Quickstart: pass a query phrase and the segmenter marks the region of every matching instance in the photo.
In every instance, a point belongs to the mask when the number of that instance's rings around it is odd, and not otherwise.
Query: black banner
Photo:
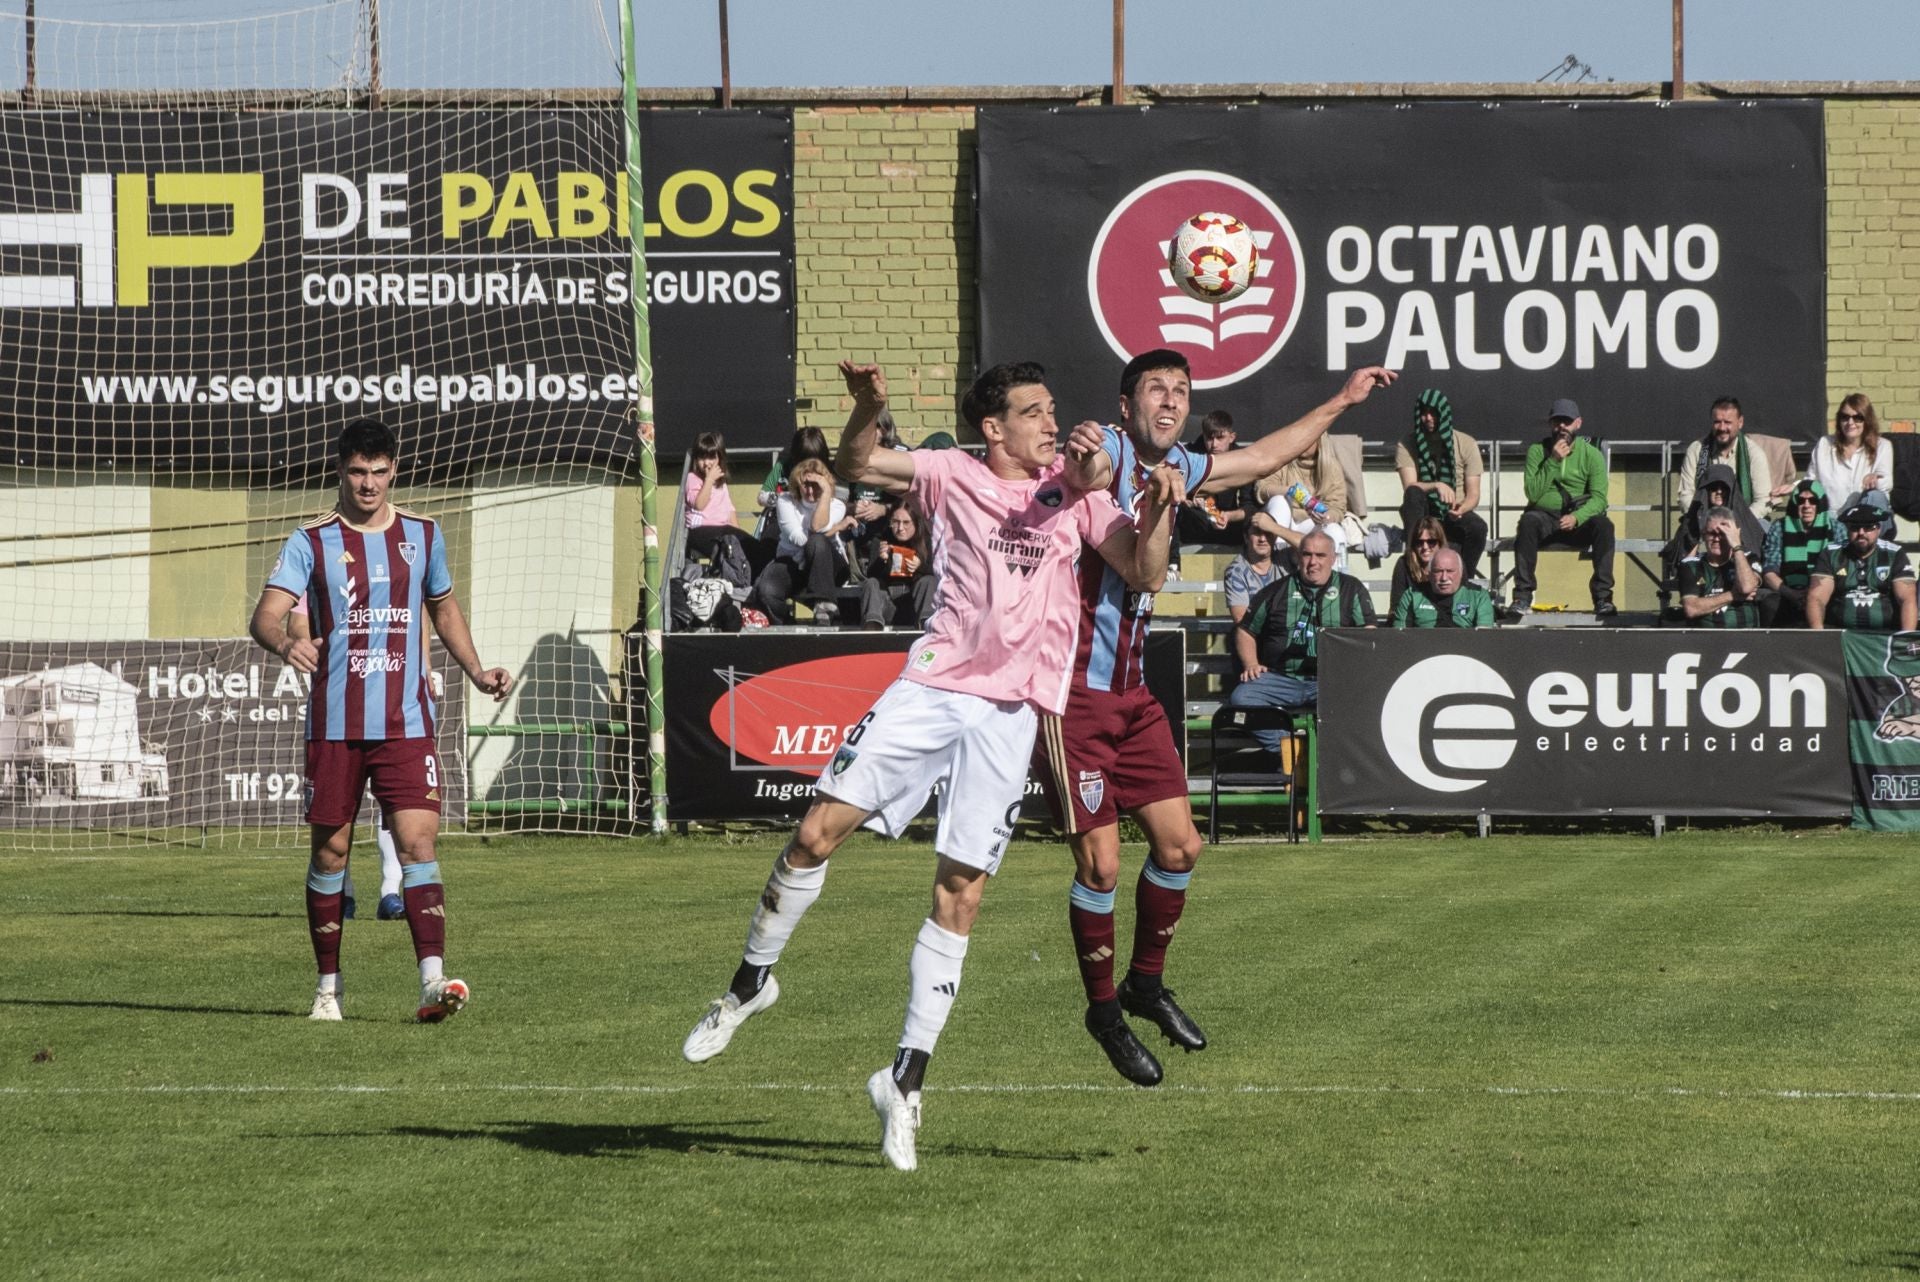
[[[243,639],[0,643],[0,827],[129,828],[304,825],[304,730],[310,679]],[[433,667],[452,697],[436,699],[443,823],[463,822],[466,809],[464,677],[443,648],[434,648]]]
[[[633,450],[634,352],[622,121],[617,110],[595,109],[272,113],[0,112],[0,144],[14,163],[0,168],[0,302],[9,338],[0,351],[0,463],[47,467],[128,463],[159,472],[228,473],[271,485],[323,482],[337,430],[352,415],[375,414],[399,427],[414,485],[528,462],[623,465]],[[678,453],[702,430],[725,430],[733,444],[783,445],[794,425],[792,125],[790,112],[643,112],[641,126],[656,415],[661,449]]]
[[[666,758],[670,821],[799,818],[812,802],[815,780],[831,758],[844,733],[900,674],[917,633],[823,632],[817,633],[671,634],[665,640],[663,684],[667,694]],[[1184,633],[1171,629],[1150,633],[1143,661],[1147,685],[1169,715],[1177,748],[1184,761]],[[1048,813],[1036,779],[1029,779],[1024,815],[1042,818]]]
[[[1323,634],[1320,653],[1320,802],[1325,812],[1547,815],[1649,814],[1838,816],[1849,813],[1848,708],[1840,632],[1517,629],[1499,632],[1339,630]]]
[[[1223,408],[1262,428],[1288,422],[1335,391],[1344,370],[1381,362],[1403,370],[1408,394],[1375,398],[1343,420],[1341,429],[1392,441],[1409,429],[1413,391],[1438,386],[1451,396],[1456,427],[1483,438],[1524,439],[1538,432],[1553,398],[1575,398],[1592,433],[1617,438],[1687,440],[1705,433],[1715,396],[1738,394],[1752,430],[1801,436],[1825,420],[1824,121],[1819,103],[1523,103],[1507,102],[1113,109],[982,108],[979,114],[980,361],[1041,360],[1067,420],[1115,415],[1119,373],[1128,355],[1167,345],[1183,352],[1195,368],[1195,412]],[[1238,215],[1265,241],[1255,289],[1219,310],[1179,294],[1166,272],[1167,241],[1185,218],[1208,210]]]

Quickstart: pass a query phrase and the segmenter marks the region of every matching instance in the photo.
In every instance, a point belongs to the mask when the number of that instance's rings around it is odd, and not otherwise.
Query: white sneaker
[[[902,1171],[913,1171],[917,1166],[916,1137],[920,1122],[921,1092],[915,1091],[902,1097],[894,1082],[890,1067],[878,1070],[869,1078],[867,1086],[870,1099],[882,1123],[882,1154],[891,1166]]]
[[[689,1034],[683,1045],[683,1055],[686,1060],[697,1063],[713,1058],[725,1050],[737,1029],[751,1016],[771,1007],[779,997],[779,984],[770,973],[759,993],[743,1004],[731,991],[714,1002]]]
[[[340,1004],[340,995],[338,991],[316,990],[309,1018],[314,1021],[339,1022],[344,1019]]]
[[[470,1000],[470,990],[465,981],[457,978],[441,978],[423,984],[420,1005],[417,1012],[417,1020],[422,1023],[437,1023],[459,1012]]]

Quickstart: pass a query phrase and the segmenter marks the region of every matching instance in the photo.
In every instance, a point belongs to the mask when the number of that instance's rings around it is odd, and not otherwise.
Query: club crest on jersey
[[[419,544],[409,541],[401,541],[398,546],[399,553],[403,561],[410,567],[414,566],[420,551]]]
[[[843,745],[836,752],[830,763],[829,772],[832,776],[837,777],[850,767],[857,756],[857,751],[849,747]]]
[[[1100,771],[1080,771],[1078,777],[1078,794],[1085,809],[1090,813],[1098,811],[1104,796],[1104,777]]]
[[[1059,508],[1064,500],[1064,491],[1056,485],[1050,485],[1038,491],[1035,496],[1036,501],[1049,508]]]

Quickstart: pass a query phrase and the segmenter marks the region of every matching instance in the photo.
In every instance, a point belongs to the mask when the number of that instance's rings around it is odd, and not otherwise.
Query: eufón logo
[[[1297,236],[1282,210],[1260,189],[1224,173],[1193,170],[1164,174],[1131,191],[1108,215],[1095,240],[1088,267],[1088,292],[1093,316],[1110,348],[1123,359],[1161,346],[1179,351],[1189,360],[1195,389],[1206,389],[1240,382],[1269,363],[1292,335],[1304,304],[1304,259]],[[1212,210],[1235,214],[1252,230],[1260,255],[1254,285],[1229,303],[1216,305],[1195,300],[1177,288],[1167,266],[1170,242],[1178,227],[1197,213]]]
[[[1511,760],[1517,746],[1514,690],[1490,665],[1468,656],[1451,654],[1426,658],[1407,669],[1390,687],[1382,707],[1380,731],[1385,749],[1396,767],[1413,783],[1434,791],[1458,794],[1481,786]]]

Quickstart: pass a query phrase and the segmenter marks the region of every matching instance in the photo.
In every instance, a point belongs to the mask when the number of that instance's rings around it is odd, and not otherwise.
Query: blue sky
[[[1670,68],[1670,0],[1461,0],[1351,0],[1319,5],[1278,0],[1201,8],[1186,0],[1127,0],[1127,78],[1131,82],[1534,81],[1571,53],[1601,80],[1665,80]],[[1110,0],[730,0],[732,61],[735,86],[1103,84],[1110,76]],[[83,77],[114,88],[176,75],[204,82],[243,62],[265,70],[261,82],[323,78],[332,56],[309,48],[349,38],[359,0],[42,0],[42,82],[74,84]],[[599,22],[614,30],[612,0],[382,0],[388,83],[401,86],[472,85],[515,87],[611,84],[615,70]],[[1688,80],[1888,80],[1920,75],[1920,4],[1913,0],[1688,0]],[[717,0],[641,0],[641,81],[657,87],[718,84]],[[0,79],[20,83],[23,0],[0,0]],[[199,55],[156,28],[191,21],[229,24],[201,31],[216,51]],[[156,54],[124,57],[128,35],[92,24],[140,24]],[[309,11],[297,19],[263,20],[293,10]]]

